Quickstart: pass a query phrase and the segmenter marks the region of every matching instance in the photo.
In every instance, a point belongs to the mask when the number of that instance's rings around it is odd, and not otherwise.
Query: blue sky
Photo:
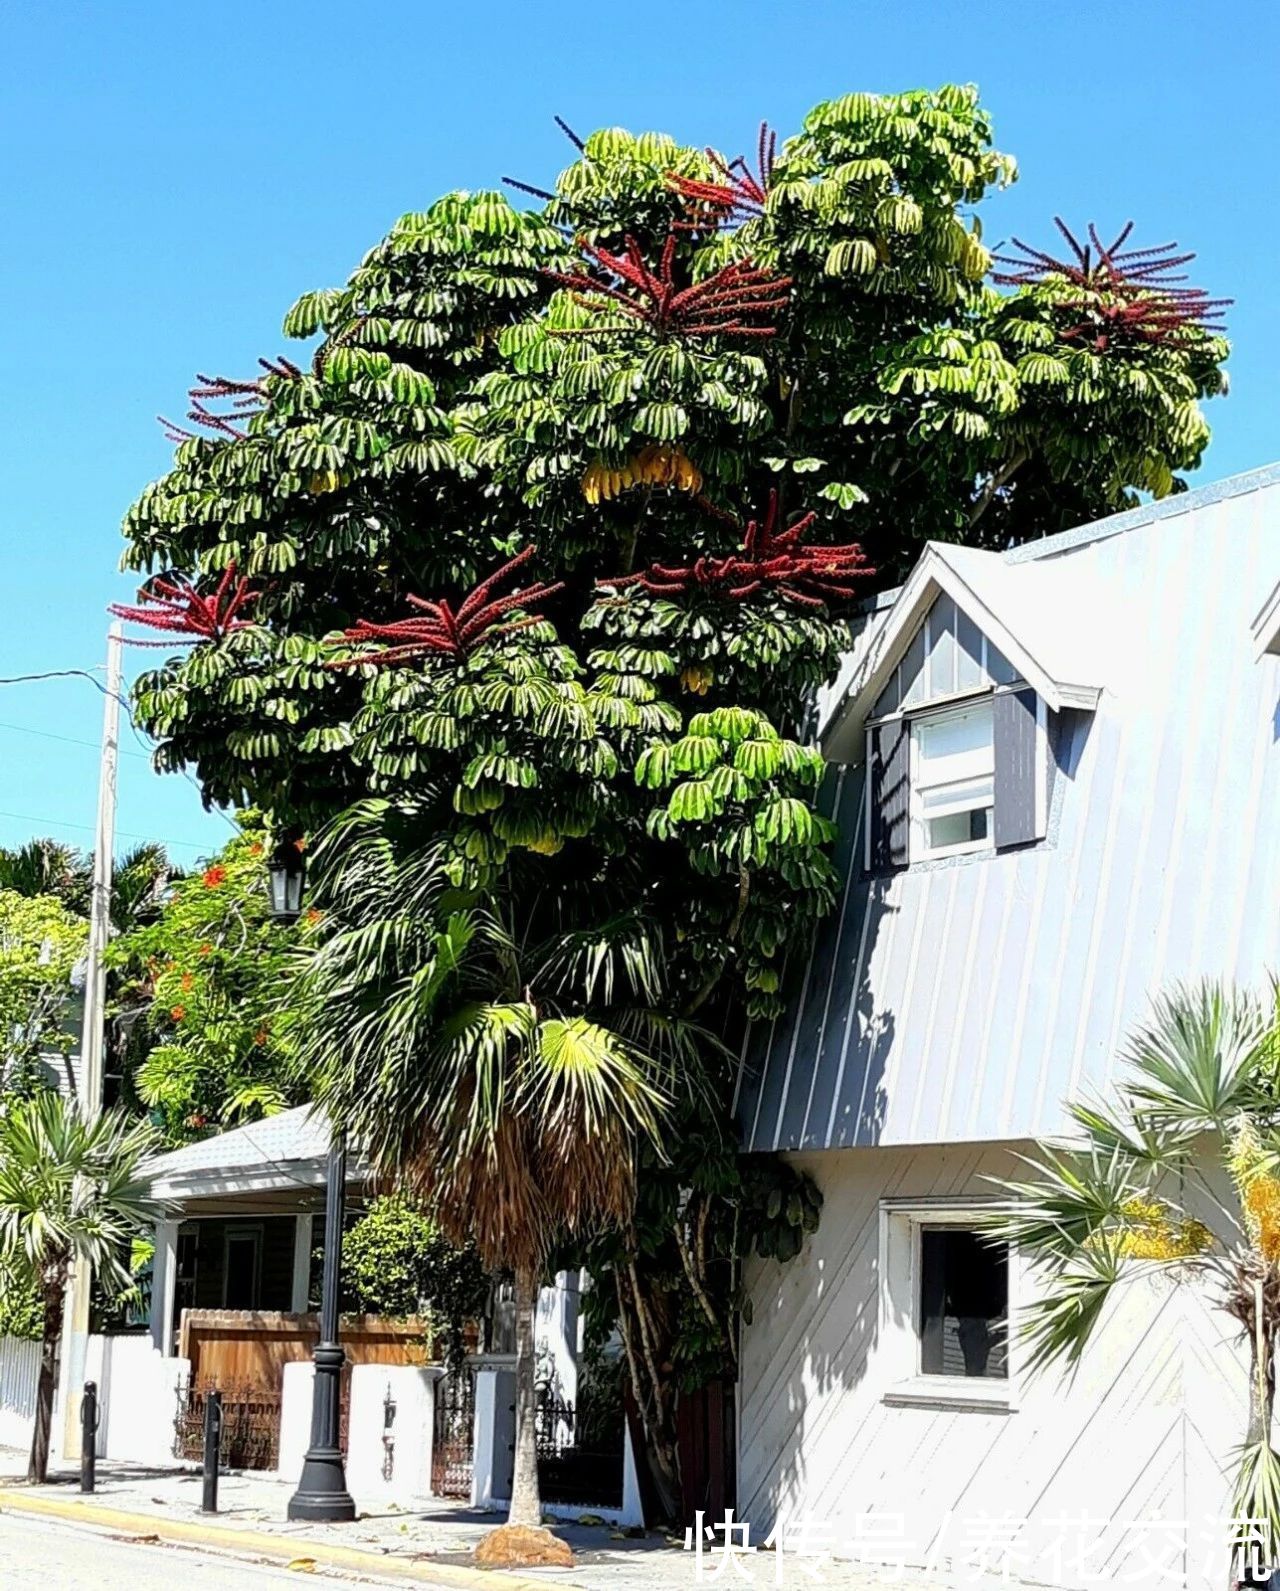
[[[1133,215],[1144,244],[1175,238],[1198,251],[1197,280],[1238,302],[1230,315],[1232,396],[1210,406],[1215,437],[1201,477],[1218,478],[1280,457],[1277,307],[1280,22],[1270,0],[1080,0],[1076,3],[902,0],[648,0],[643,4],[494,0],[455,4],[383,0],[374,8],[327,0],[222,0],[212,5],[12,0],[0,10],[0,140],[5,246],[0,253],[0,460],[0,534],[6,614],[0,633],[0,676],[99,663],[107,605],[134,587],[117,572],[120,516],[169,457],[153,415],[178,414],[196,369],[241,373],[281,347],[280,318],[301,290],[338,283],[398,215],[454,187],[493,187],[505,173],[546,184],[571,154],[550,118],[557,111],[582,132],[607,124],[659,128],[691,142],[748,146],[763,115],[787,135],[814,102],[845,92],[977,81],[995,120],[998,146],[1018,156],[1022,180],[983,208],[986,237],[1050,238],[1052,214],[1113,229]],[[101,697],[87,680],[0,686],[0,845],[46,832],[85,844],[93,821]],[[124,732],[118,822],[123,846],[154,835],[189,862],[229,832],[184,778],[152,776],[140,742]]]

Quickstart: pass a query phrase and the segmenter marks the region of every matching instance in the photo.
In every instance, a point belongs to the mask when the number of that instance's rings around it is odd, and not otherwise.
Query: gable
[[[930,543],[887,609],[867,628],[842,690],[831,698],[820,734],[829,761],[860,764],[864,754],[863,730],[869,720],[897,711],[923,701],[1025,681],[1052,711],[1097,708],[1104,666],[1087,619],[1087,594],[1061,565],[1013,564],[1001,555],[942,543]]]
[[[966,611],[962,611],[949,594],[938,595],[904,650],[887,683],[872,706],[870,717],[875,719],[969,691],[1013,684],[1020,675]]]

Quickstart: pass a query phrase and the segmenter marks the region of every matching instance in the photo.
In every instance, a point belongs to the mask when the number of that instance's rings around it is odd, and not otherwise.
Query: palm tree
[[[155,918],[162,909],[169,886],[183,876],[170,860],[162,843],[144,841],[116,861],[113,869],[110,913],[112,930],[121,934]]]
[[[27,897],[53,895],[77,916],[88,916],[92,887],[92,859],[76,847],[42,836],[15,848],[0,848],[0,887]],[[110,915],[113,930],[123,933],[159,912],[167,885],[181,876],[160,842],[144,842],[117,860],[113,869]]]
[[[90,891],[90,864],[78,848],[48,837],[34,838],[17,848],[0,848],[0,887],[27,897],[53,895],[76,915],[87,916]]]
[[[130,1240],[146,1218],[145,1205],[135,1179],[139,1160],[152,1141],[151,1129],[117,1111],[87,1122],[65,1097],[47,1089],[21,1101],[10,1100],[0,1120],[0,1267],[21,1285],[35,1285],[42,1309],[42,1342],[35,1424],[27,1478],[42,1483],[47,1475],[56,1365],[62,1329],[64,1296],[72,1265],[89,1265],[108,1286],[129,1284],[127,1261]]]
[[[992,1222],[992,1235],[1022,1247],[1040,1276],[1038,1295],[1026,1310],[1022,1331],[1031,1369],[1077,1363],[1117,1285],[1155,1268],[1177,1281],[1207,1282],[1247,1346],[1250,1366],[1249,1403],[1233,1501],[1237,1519],[1267,1520],[1273,1541],[1280,1540],[1280,1457],[1271,1445],[1276,1344],[1280,1329],[1280,1054],[1275,1017],[1253,995],[1208,981],[1193,987],[1179,986],[1156,1000],[1148,1023],[1131,1036],[1122,1055],[1127,1067],[1114,1109],[1076,1103],[1069,1108],[1081,1136],[1029,1156],[1030,1178],[1000,1182],[1009,1198]]]
[[[642,1143],[658,1147],[676,1078],[697,1076],[700,1032],[658,1011],[661,959],[644,922],[607,915],[591,937],[561,929],[564,892],[550,889],[519,930],[503,897],[479,899],[452,890],[438,847],[413,841],[412,815],[370,800],[339,818],[316,848],[323,898],[332,904],[333,929],[302,969],[290,1002],[300,1011],[300,1061],[316,1099],[395,1185],[427,1200],[445,1237],[460,1245],[473,1240],[487,1266],[513,1269],[517,1325],[515,1469],[509,1523],[534,1525],[541,1521],[536,1462],[534,1318],[539,1281],[553,1243],[598,1225],[625,1222],[634,1203],[636,1150]]]

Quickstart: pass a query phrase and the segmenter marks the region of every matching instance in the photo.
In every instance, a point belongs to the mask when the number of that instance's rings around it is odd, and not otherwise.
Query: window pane
[[[988,1243],[973,1231],[948,1227],[921,1230],[920,1325],[922,1374],[968,1377],[1008,1378],[1008,1246]]]
[[[911,641],[899,666],[900,696],[901,705],[905,707],[921,701],[925,695],[924,684],[924,628],[922,624]]]
[[[928,786],[988,775],[993,771],[994,761],[992,712],[989,702],[981,707],[919,721],[916,727],[918,739],[918,773],[921,786]]]
[[[984,683],[985,677],[982,665],[982,654],[983,638],[981,632],[965,612],[959,611],[957,622],[957,689],[966,689],[976,687]]]
[[[940,851],[949,848],[987,840],[989,831],[989,807],[948,814],[928,821],[928,848],[932,851]]]
[[[927,691],[930,698],[952,694],[956,688],[956,656],[955,633],[957,614],[955,603],[948,595],[939,596],[931,612],[929,620],[930,646],[927,669]]]

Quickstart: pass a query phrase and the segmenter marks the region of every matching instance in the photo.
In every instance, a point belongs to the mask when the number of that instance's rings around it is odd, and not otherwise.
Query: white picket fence
[[[0,1339],[0,1446],[26,1451],[30,1447],[35,1413],[37,1384],[40,1360],[40,1343],[5,1337]]]

